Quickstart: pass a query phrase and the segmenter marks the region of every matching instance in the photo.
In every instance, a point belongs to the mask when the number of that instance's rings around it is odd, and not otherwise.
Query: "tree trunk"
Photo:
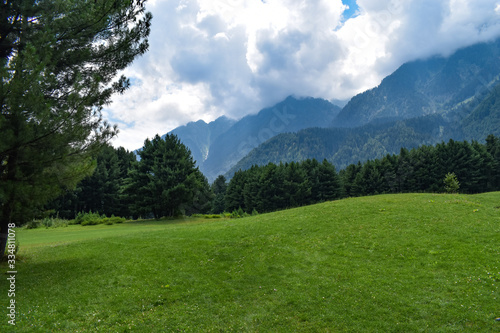
[[[0,217],[0,262],[3,259],[7,245],[8,238],[9,226],[11,220],[12,204],[12,195],[9,200],[1,206]]]
[[[7,245],[8,235],[8,229],[7,224],[3,225],[5,223],[2,223],[2,225],[0,233],[0,261],[2,261],[4,256]]]

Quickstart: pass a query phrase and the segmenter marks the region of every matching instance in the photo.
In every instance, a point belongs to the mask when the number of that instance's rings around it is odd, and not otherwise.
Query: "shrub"
[[[105,215],[102,215],[102,216],[97,213],[90,212],[88,213],[87,213],[82,212],[78,213],[75,219],[75,224],[81,224],[82,226],[93,225],[104,223]]]
[[[126,219],[121,217],[115,217],[113,214],[112,216],[108,218],[104,218],[101,222],[107,225],[111,225],[115,223],[122,223],[127,220]]]
[[[69,221],[63,219],[57,218],[43,218],[45,219],[37,220],[33,220],[27,223],[26,222],[25,228],[28,229],[34,229],[43,226],[47,228],[68,227]]]
[[[28,229],[35,229],[41,226],[41,221],[37,220],[33,220],[26,223],[25,228]]]
[[[219,214],[208,214],[203,216],[205,217],[203,218],[210,219],[214,219],[221,218],[221,215]]]
[[[111,219],[112,219],[114,223],[122,223],[126,221],[128,219],[121,217],[116,217],[112,216]]]
[[[109,218],[105,218],[101,220],[101,223],[107,225],[112,225],[115,223]]]
[[[242,208],[240,206],[238,210],[234,210],[230,215],[230,218],[241,218],[251,216],[248,213],[244,212]]]
[[[447,173],[444,179],[445,189],[447,193],[457,193],[459,189],[460,185],[455,173]]]

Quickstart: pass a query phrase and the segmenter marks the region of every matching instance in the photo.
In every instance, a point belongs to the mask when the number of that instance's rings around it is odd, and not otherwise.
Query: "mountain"
[[[387,122],[380,124],[370,124],[355,128],[310,128],[294,133],[280,134],[251,151],[248,155],[231,168],[225,176],[230,179],[236,171],[249,169],[252,165],[264,165],[271,162],[276,164],[315,158],[320,161],[326,159],[335,165],[338,170],[344,168],[350,164],[371,159],[379,158],[388,154],[398,154],[402,147],[415,148],[423,144],[430,145],[437,143],[450,134],[444,131],[448,124],[440,115],[431,115],[402,121]]]
[[[332,127],[327,129],[308,129],[294,133],[278,135],[252,151],[225,175],[229,177],[240,168],[244,170],[254,165],[295,161],[313,158],[320,160],[327,159],[340,169],[350,164],[400,152],[400,147],[411,148],[424,144],[433,144],[451,139],[484,141],[488,134],[500,135],[500,39],[494,42],[478,44],[458,51],[448,58],[436,57],[404,64],[377,87],[354,97],[331,123]]]
[[[484,140],[488,134],[500,135],[500,39],[493,42],[478,44],[459,50],[449,57],[437,56],[404,64],[381,82],[379,86],[353,97],[342,109],[323,99],[290,97],[272,107],[261,110],[258,114],[247,116],[236,122],[223,118],[209,124],[200,121],[172,130],[191,150],[202,172],[212,181],[217,175],[227,173],[228,177],[239,168],[245,169],[254,164],[261,164],[303,160],[308,158],[327,159],[340,168],[352,163],[399,152],[401,147],[413,148],[423,144],[431,144],[452,138],[456,140]]]
[[[331,124],[336,127],[354,127],[366,124],[375,120],[382,121],[408,119],[436,113],[442,114],[446,117],[453,116],[454,111],[475,96],[489,90],[499,82],[500,66],[500,39],[493,42],[478,44],[459,50],[448,58],[435,56],[429,59],[416,61],[404,64],[393,73],[384,79],[379,86],[356,96],[346,105]]]
[[[490,90],[489,93],[472,111],[466,118],[461,121],[464,137],[469,140],[487,137],[490,133],[500,138],[500,84]]]
[[[209,155],[210,147],[217,137],[228,130],[236,121],[223,116],[207,124],[207,123],[202,120],[195,122],[191,122],[186,125],[177,128],[168,133],[171,134],[175,134],[191,151],[193,158],[197,163],[198,167],[202,165]]]
[[[324,127],[329,125],[340,111],[339,107],[323,99],[309,98],[297,98],[291,96],[272,107],[263,109],[257,114],[247,116],[234,123],[225,122],[215,136],[211,130],[206,130],[212,125],[200,121],[175,129],[169,133],[175,133],[179,138],[191,151],[201,170],[208,179],[212,182],[218,175],[223,174],[253,149],[262,143],[281,133],[294,132],[311,127]]]

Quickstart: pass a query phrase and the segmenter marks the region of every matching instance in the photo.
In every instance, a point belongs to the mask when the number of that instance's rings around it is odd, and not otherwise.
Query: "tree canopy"
[[[0,3],[0,99],[1,103],[0,124],[0,233],[6,236],[8,223],[18,223],[34,215],[40,206],[60,193],[61,189],[73,186],[93,170],[92,154],[117,133],[117,129],[106,122],[102,116],[103,106],[110,102],[113,94],[125,92],[130,82],[123,76],[117,78],[117,73],[128,65],[138,56],[147,51],[152,15],[145,12],[145,0],[110,0],[77,1],[65,0],[7,0]]]
[[[132,211],[137,215],[147,215],[152,214],[156,218],[165,216],[169,217],[181,214],[194,205],[203,206],[211,201],[211,197],[207,194],[210,190],[206,179],[197,168],[189,150],[179,140],[176,136],[167,134],[164,139],[157,135],[151,140],[147,139],[142,149],[139,153],[141,160],[133,164],[129,174],[128,185],[126,191],[130,199]],[[207,204],[207,210],[211,207]]]

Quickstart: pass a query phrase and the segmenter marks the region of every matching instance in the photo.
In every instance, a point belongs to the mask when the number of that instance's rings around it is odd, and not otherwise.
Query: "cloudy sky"
[[[134,85],[123,95],[117,96],[105,111],[105,117],[120,127],[120,133],[112,144],[132,150],[141,147],[145,139],[156,134],[164,134],[178,126],[201,119],[209,122],[222,115],[237,119],[279,102],[290,95],[319,97],[329,100],[347,100],[356,94],[378,85],[382,79],[405,62],[438,54],[449,55],[459,48],[500,36],[500,0],[149,0],[147,8],[154,15],[148,53],[135,61],[125,72]]]

